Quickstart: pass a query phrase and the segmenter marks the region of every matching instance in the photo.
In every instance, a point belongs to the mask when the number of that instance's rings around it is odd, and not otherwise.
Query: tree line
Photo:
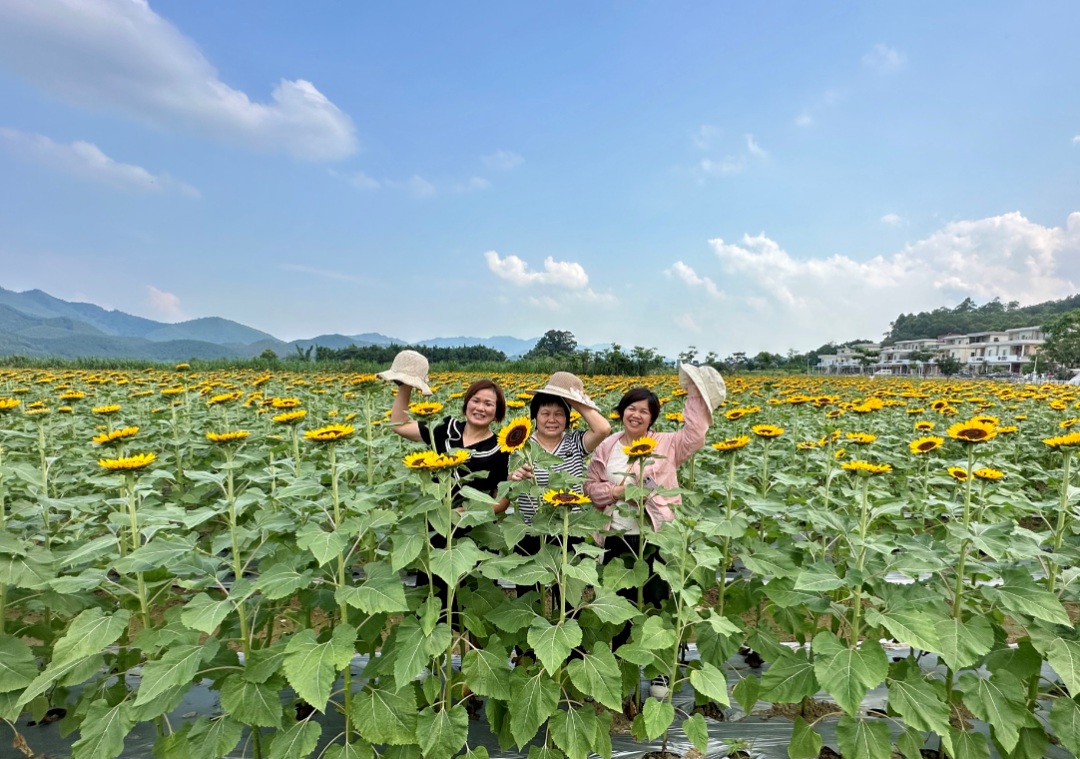
[[[1017,301],[1003,303],[999,297],[979,306],[969,297],[953,308],[941,307],[932,311],[900,315],[891,323],[891,327],[885,338],[886,345],[902,340],[921,339],[933,339],[948,334],[962,334],[1043,325],[1054,317],[1080,308],[1080,294],[1062,299],[1021,307]]]

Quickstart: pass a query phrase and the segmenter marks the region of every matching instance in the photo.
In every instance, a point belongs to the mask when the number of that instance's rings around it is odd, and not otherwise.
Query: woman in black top
[[[442,454],[454,449],[466,449],[471,455],[462,468],[469,473],[482,475],[469,478],[468,485],[495,497],[499,483],[509,479],[509,454],[501,451],[496,434],[489,429],[494,422],[500,422],[505,418],[506,404],[501,388],[491,380],[483,379],[471,384],[463,398],[464,419],[446,417],[432,429],[426,422],[411,420],[408,414],[412,390],[409,385],[400,385],[390,417],[395,432],[406,439],[431,445],[433,438],[435,452]],[[496,514],[506,510],[510,501],[504,497],[494,508]],[[455,468],[454,476],[459,479],[461,475]]]

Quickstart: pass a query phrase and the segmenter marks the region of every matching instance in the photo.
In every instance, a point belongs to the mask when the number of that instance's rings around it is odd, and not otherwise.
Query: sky
[[[897,314],[999,297],[1027,305],[1080,291],[1080,46],[1074,43],[1080,8],[1075,2],[754,3],[704,2],[393,3],[154,0],[0,0],[0,287],[31,289],[169,322],[223,316],[287,339],[378,331],[405,340],[458,335],[535,337],[550,329],[572,330],[581,344],[645,345],[672,354],[689,346],[717,353],[806,350],[830,341],[881,337]]]

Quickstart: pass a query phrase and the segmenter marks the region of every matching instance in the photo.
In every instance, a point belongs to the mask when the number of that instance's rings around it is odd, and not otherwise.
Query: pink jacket
[[[687,395],[684,410],[684,426],[677,432],[653,432],[649,434],[658,442],[655,454],[665,458],[651,458],[645,469],[646,478],[651,475],[659,488],[678,488],[677,468],[704,446],[709,425],[709,411],[703,398],[695,386],[691,385]],[[603,441],[594,452],[588,470],[584,488],[585,495],[590,498],[596,508],[602,511],[617,501],[613,494],[615,484],[608,479],[607,464],[614,446],[625,444],[620,442],[623,432],[615,432]],[[660,531],[663,522],[671,521],[675,518],[671,506],[681,503],[681,496],[667,497],[655,495],[648,498],[645,505],[655,530]],[[631,470],[637,475],[637,465],[631,463]]]

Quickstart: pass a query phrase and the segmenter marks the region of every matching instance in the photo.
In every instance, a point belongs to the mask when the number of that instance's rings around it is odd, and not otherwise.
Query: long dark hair
[[[502,422],[505,417],[506,411],[506,401],[502,390],[499,385],[489,379],[481,379],[472,383],[464,394],[462,409],[466,409],[470,400],[479,392],[486,389],[492,390],[496,396],[496,411],[495,418],[497,422]]]
[[[647,388],[643,387],[637,387],[626,392],[615,408],[615,411],[621,420],[626,409],[631,404],[645,400],[647,400],[651,418],[650,429],[660,415],[660,404],[657,395]]]

